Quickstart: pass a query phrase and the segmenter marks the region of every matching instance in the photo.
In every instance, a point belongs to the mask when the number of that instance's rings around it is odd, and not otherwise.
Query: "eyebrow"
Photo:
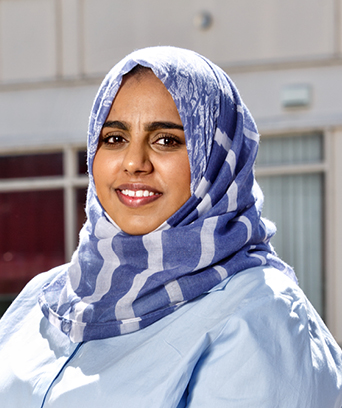
[[[176,129],[184,131],[184,130],[183,126],[172,122],[166,122],[160,121],[162,122],[157,121],[159,122],[152,122],[148,124],[146,124],[144,128],[146,132],[147,131],[152,131],[160,129]]]
[[[152,122],[147,124],[144,126],[144,130],[150,132],[160,129],[176,129],[184,131],[184,130],[183,126],[172,122],[166,121],[155,121],[157,122]],[[130,130],[130,126],[127,123],[119,121],[106,121],[103,126],[103,128],[108,127],[115,128],[127,131]]]
[[[103,128],[108,127],[113,128],[117,128],[123,130],[129,130],[129,126],[124,122],[118,121],[107,121],[103,124]]]

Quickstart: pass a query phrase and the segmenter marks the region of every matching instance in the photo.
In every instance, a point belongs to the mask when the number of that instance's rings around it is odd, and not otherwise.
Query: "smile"
[[[129,186],[121,186],[115,190],[118,197],[121,203],[128,207],[133,208],[138,208],[144,206],[153,202],[159,199],[163,194],[157,191],[151,191],[155,189],[148,188],[148,186],[144,186],[140,185],[141,186],[135,186],[135,188],[126,188]]]
[[[148,197],[156,195],[159,195],[159,193],[155,193],[151,191],[147,190],[132,190],[124,189],[126,190],[121,190],[121,193],[126,196],[133,197]]]

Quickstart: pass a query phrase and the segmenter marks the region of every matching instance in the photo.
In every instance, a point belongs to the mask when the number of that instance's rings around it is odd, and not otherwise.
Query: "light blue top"
[[[287,277],[277,269],[257,267],[242,272],[222,282],[209,292],[142,330],[121,336],[75,344],[44,317],[36,301],[41,286],[59,272],[59,268],[38,276],[30,282],[5,315],[0,324],[0,408],[98,408],[145,408],[189,407],[194,408],[342,408],[342,363],[341,350],[301,290]]]

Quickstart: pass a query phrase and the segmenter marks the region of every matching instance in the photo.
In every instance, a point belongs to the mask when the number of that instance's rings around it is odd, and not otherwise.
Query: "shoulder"
[[[276,322],[279,319],[292,319],[296,314],[298,318],[306,320],[308,314],[315,314],[314,309],[305,295],[298,285],[280,271],[271,267],[258,267],[246,270],[239,273],[232,277],[221,289],[223,291],[222,295],[229,298],[231,317],[239,317],[247,319],[251,323],[256,321],[260,324],[263,319]]]
[[[27,307],[32,304],[36,304],[38,296],[40,292],[42,287],[47,283],[53,280],[55,276],[62,272],[66,268],[68,264],[64,264],[66,265],[61,265],[50,270],[51,271],[41,273],[37,275],[27,283],[27,284],[11,305],[9,309],[10,312],[18,306],[18,304],[23,305],[24,303]]]
[[[227,321],[231,325],[231,319],[244,319],[249,325],[260,324],[263,320],[267,320],[269,324],[273,321],[291,319],[294,313],[301,317],[302,319],[306,319],[307,313],[312,313],[314,310],[310,303],[303,292],[298,285],[278,270],[271,267],[257,267],[242,271],[213,288],[209,292],[207,301],[209,305],[215,305],[208,308],[208,313],[212,313],[213,308],[221,315],[222,321]]]
[[[232,406],[293,407],[327,408],[334,407],[337,401],[342,401],[342,370],[341,351],[326,327],[300,288],[282,273],[272,268],[254,268],[239,273],[222,286],[213,290],[210,295],[221,299],[220,304],[224,310],[228,304],[224,323],[218,335],[204,353],[193,375],[191,399],[196,407],[204,406],[211,401],[222,401],[223,405],[229,402]],[[234,405],[232,401],[239,401],[240,405]]]
[[[231,330],[236,325],[244,324],[247,332],[254,337],[259,349],[268,347],[270,343],[279,345],[284,354],[286,350],[297,351],[301,348],[310,351],[312,359],[318,345],[323,349],[336,346],[339,354],[340,350],[331,334],[318,314],[299,286],[286,276],[276,269],[270,268],[255,268],[241,272],[228,282],[224,289],[231,302],[235,298],[234,307],[226,326]]]
[[[248,269],[238,273],[231,278],[227,283],[224,288],[226,291],[230,291],[234,290],[238,287],[240,287],[239,293],[243,296],[254,298],[264,298],[275,299],[279,297],[288,296],[295,298],[305,298],[304,294],[297,284],[280,271],[272,267],[257,267]]]
[[[17,330],[22,324],[25,318],[38,304],[38,297],[43,286],[50,281],[67,267],[67,265],[61,265],[47,272],[36,275],[24,288],[12,303],[1,319],[0,322],[0,343],[11,337],[9,335]]]

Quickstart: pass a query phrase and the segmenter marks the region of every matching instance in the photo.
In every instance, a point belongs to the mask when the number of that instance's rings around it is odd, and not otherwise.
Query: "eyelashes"
[[[109,135],[101,138],[101,143],[108,145],[115,145],[119,144],[128,143],[128,142],[123,136],[119,135]]]
[[[168,134],[158,134],[151,138],[148,142],[151,146],[153,148],[160,150],[174,150],[186,143],[183,140],[177,136]],[[99,146],[105,146],[109,148],[120,148],[125,146],[125,145],[130,143],[129,139],[124,136],[120,134],[108,134],[100,138]]]
[[[178,147],[178,146],[183,144],[181,140],[177,137],[175,136],[165,135],[160,137],[153,143],[164,147]]]

